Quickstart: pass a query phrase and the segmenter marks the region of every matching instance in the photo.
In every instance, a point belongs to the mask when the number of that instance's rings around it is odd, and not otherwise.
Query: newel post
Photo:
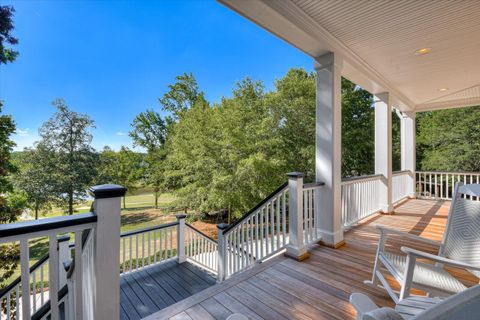
[[[218,269],[217,282],[221,282],[225,279],[226,275],[227,253],[227,248],[226,237],[224,237],[224,230],[225,230],[230,226],[226,223],[222,223],[217,225],[218,237],[217,242],[218,240]]]
[[[108,184],[91,187],[90,191],[93,195],[95,199],[93,205],[94,212],[97,216],[97,222],[94,231],[94,286],[95,290],[94,295],[94,319],[120,319],[120,274],[119,270],[120,252],[120,229],[121,199],[125,194],[127,189],[121,186]]]
[[[184,214],[180,214],[176,216],[178,222],[177,235],[177,259],[178,263],[182,263],[186,261],[185,250],[185,221],[186,215]]]
[[[285,255],[299,261],[306,260],[309,256],[304,243],[303,224],[303,180],[304,174],[299,172],[288,173],[289,197],[289,243],[287,246]]]
[[[58,249],[59,276],[59,289],[62,289],[67,283],[67,270],[65,270],[64,263],[68,263],[71,259],[71,255],[69,245],[70,236],[68,235],[64,235],[57,237]]]

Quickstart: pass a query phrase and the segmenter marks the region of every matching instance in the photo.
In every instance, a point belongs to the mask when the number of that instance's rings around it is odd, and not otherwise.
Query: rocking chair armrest
[[[433,240],[405,232],[389,228],[382,226],[376,226],[376,228],[380,231],[381,235],[381,237],[385,235],[392,234],[403,236],[410,239],[423,242],[432,245],[438,246],[441,244],[437,241]]]
[[[476,266],[465,263],[457,260],[453,260],[448,258],[439,256],[421,251],[407,247],[401,247],[401,251],[407,254],[408,255],[423,258],[443,264],[444,264],[460,268],[465,269],[480,271],[480,266]]]

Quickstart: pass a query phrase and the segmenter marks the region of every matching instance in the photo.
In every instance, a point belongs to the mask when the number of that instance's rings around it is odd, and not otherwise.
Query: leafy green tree
[[[373,96],[368,92],[362,89],[347,79],[342,78],[342,177],[366,175],[374,173],[374,119]]]
[[[2,114],[3,103],[0,99],[0,223],[6,223],[13,222],[18,218],[19,211],[12,207],[12,200],[5,197],[5,193],[9,192],[11,198],[12,185],[8,178],[13,173],[17,170],[11,161],[11,153],[15,144],[10,138],[11,134],[15,132],[15,124],[11,116]],[[19,53],[11,48],[7,48],[6,45],[16,45],[19,41],[10,34],[14,27],[12,19],[14,11],[13,7],[5,6],[0,6],[0,65],[9,63],[14,61]],[[0,271],[0,288],[5,286],[4,281],[12,276],[17,268],[19,257],[19,249],[17,245],[4,245],[0,247]],[[3,303],[2,310],[5,311]]]
[[[417,115],[417,167],[421,170],[454,171],[480,172],[480,106],[475,106],[466,108],[442,110],[421,113]]]
[[[136,187],[138,187],[144,174],[144,169],[145,165],[141,154],[132,151],[126,147],[122,146],[120,151],[116,152],[107,147],[100,153],[99,158],[98,174],[96,182],[101,184],[106,183],[112,183],[119,184],[127,188],[130,194]],[[123,201],[123,207],[126,208],[126,201],[124,196]]]
[[[15,143],[11,140],[10,136],[15,132],[16,128],[15,124],[11,116],[2,114],[3,103],[4,102],[0,101],[0,195],[10,191],[12,191],[12,185],[9,176],[17,170],[11,160],[11,154]]]
[[[164,110],[169,112],[173,115],[174,119],[178,119],[186,111],[190,108],[200,99],[204,99],[204,93],[199,91],[198,83],[192,73],[189,74],[185,73],[175,78],[175,83],[168,86],[169,90],[158,100]]]
[[[18,173],[15,177],[15,184],[17,189],[24,191],[30,207],[34,212],[36,221],[38,219],[40,211],[50,209],[56,195],[56,180],[58,173],[54,170],[57,166],[53,161],[57,158],[50,156],[54,153],[47,149],[43,144],[39,143],[35,148],[24,150],[22,156],[19,160],[20,164],[20,169]]]
[[[55,164],[56,180],[55,187],[57,198],[62,205],[67,205],[70,216],[74,212],[73,205],[86,198],[86,191],[93,181],[96,175],[96,154],[91,146],[92,135],[89,130],[95,127],[92,119],[86,115],[75,112],[69,109],[65,102],[61,99],[57,99],[52,104],[57,108],[57,112],[46,122],[42,126],[39,131],[41,138],[40,143],[49,151],[49,155],[53,160]]]
[[[137,115],[133,121],[132,125],[133,129],[129,133],[129,135],[132,139],[135,146],[139,146],[145,148],[149,152],[154,152],[161,148],[165,142],[167,126],[166,122],[160,115],[160,114],[152,110],[148,110]]]
[[[15,11],[13,7],[9,6],[0,6],[0,65],[12,62],[17,58],[18,52],[11,48],[6,47],[7,44],[12,45],[18,44],[18,39],[12,36],[11,32],[14,28],[12,18]]]

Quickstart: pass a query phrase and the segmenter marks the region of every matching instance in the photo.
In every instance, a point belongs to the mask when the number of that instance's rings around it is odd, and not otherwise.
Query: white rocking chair
[[[438,255],[434,255],[407,247],[401,247],[401,251],[407,256],[401,256],[385,251],[385,243],[389,234],[401,235],[420,242],[439,245],[438,242],[411,234],[378,226],[380,234],[375,263],[373,271],[372,280],[364,282],[376,286],[379,280],[396,304],[409,296],[411,288],[420,289],[433,296],[444,297],[463,291],[468,288],[444,269],[444,264],[465,269],[480,278],[480,200],[480,184],[464,185],[460,181],[456,185],[450,208],[446,227],[439,250]],[[401,289],[398,297],[380,272],[382,265],[399,282]],[[417,261],[418,258],[434,262],[435,264],[426,263]]]

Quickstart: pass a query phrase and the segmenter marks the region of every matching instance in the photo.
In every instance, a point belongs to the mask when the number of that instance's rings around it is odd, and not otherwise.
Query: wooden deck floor
[[[226,319],[231,313],[241,313],[252,319],[355,319],[355,311],[348,301],[350,293],[363,292],[370,296],[380,306],[393,306],[392,301],[382,289],[373,288],[363,284],[363,280],[370,279],[378,237],[375,226],[384,225],[440,241],[447,219],[449,202],[418,200],[410,200],[395,209],[395,215],[376,215],[345,233],[346,245],[336,249],[316,245],[311,250],[311,257],[303,262],[299,262],[280,256],[247,271],[164,309],[146,319],[183,319],[187,320]],[[404,239],[393,238],[386,245],[396,251],[401,246],[413,246],[412,242]],[[466,285],[474,285],[476,279],[463,271],[452,270]],[[429,247],[421,247],[420,249],[435,252],[439,248]]]
[[[207,288],[212,286],[216,283],[216,279],[210,274],[188,262],[183,263],[179,265],[176,261],[169,261],[129,273],[121,276],[121,319],[128,319],[132,320],[141,319],[177,302],[189,297]]]

